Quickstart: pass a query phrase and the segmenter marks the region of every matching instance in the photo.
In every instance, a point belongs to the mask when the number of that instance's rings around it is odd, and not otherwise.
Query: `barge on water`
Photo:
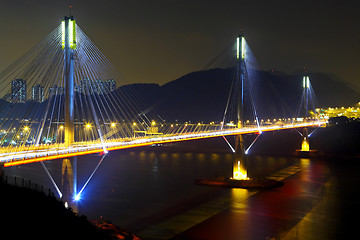
[[[278,181],[270,179],[252,179],[238,180],[230,178],[199,178],[195,180],[195,184],[200,185],[211,186],[224,187],[235,188],[256,189],[267,189],[271,188],[280,187],[284,185],[283,181]]]

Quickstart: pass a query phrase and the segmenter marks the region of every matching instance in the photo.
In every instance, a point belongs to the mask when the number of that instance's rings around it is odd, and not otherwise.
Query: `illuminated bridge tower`
[[[303,98],[305,115],[304,122],[306,122],[308,117],[308,111],[309,111],[308,107],[309,101],[310,87],[310,83],[309,76],[304,76],[303,79]],[[301,144],[301,149],[300,151],[304,152],[308,152],[310,151],[309,140],[308,129],[306,128],[304,128],[302,146]]]
[[[64,21],[62,21],[62,47],[64,51],[64,74],[65,96],[65,130],[64,134],[65,142],[65,146],[70,147],[74,142],[74,51],[76,48],[76,24],[74,19],[72,16],[68,17],[65,16]],[[74,196],[76,196],[76,156],[71,159],[63,159],[62,168],[62,190],[63,194],[62,198],[66,205],[72,207],[74,211],[77,211],[75,202],[74,201]],[[74,168],[71,166],[75,166]]]
[[[74,141],[74,49],[76,49],[76,25],[75,21],[73,17],[65,17],[62,23],[62,47],[64,50],[64,72],[65,94],[65,145],[68,146],[72,145]]]
[[[236,77],[235,81],[239,86],[238,98],[237,121],[238,128],[242,127],[244,123],[244,83],[246,75],[245,74],[246,68],[245,64],[246,52],[246,44],[244,36],[239,35],[237,38],[237,42],[236,65]],[[247,175],[246,160],[244,145],[243,136],[241,135],[235,135],[235,156],[233,162],[233,177],[231,178],[238,180],[247,179]]]

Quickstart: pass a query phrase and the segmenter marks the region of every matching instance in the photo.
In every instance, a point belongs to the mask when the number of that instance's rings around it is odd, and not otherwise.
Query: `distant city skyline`
[[[32,100],[38,102],[43,102],[45,98],[44,97],[44,87],[39,84],[37,84],[32,87]]]
[[[37,102],[43,102],[47,98],[52,95],[60,95],[64,94],[64,87],[56,85],[46,88],[48,89],[47,95],[45,92],[45,87],[37,83],[31,87],[30,99],[26,98],[28,97],[27,90],[28,87],[25,79],[15,79],[11,81],[11,92],[3,97],[3,99],[12,103],[25,103],[28,99]],[[91,80],[86,78],[79,81],[80,83],[76,83],[74,87],[74,91],[79,93],[86,94],[95,94],[93,93],[102,94],[106,94],[112,92],[116,90],[116,81],[112,79],[108,79],[104,81],[100,80],[101,79]]]
[[[13,103],[24,103],[26,100],[26,80],[20,79],[14,79],[11,83],[11,90],[10,101]]]

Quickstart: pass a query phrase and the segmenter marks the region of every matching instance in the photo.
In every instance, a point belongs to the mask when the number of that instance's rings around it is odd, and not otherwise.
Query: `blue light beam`
[[[102,162],[106,156],[106,153],[105,153],[99,162],[90,176],[87,180],[84,185],[79,192],[74,198],[75,201],[79,201],[81,198],[81,194],[93,176]]]

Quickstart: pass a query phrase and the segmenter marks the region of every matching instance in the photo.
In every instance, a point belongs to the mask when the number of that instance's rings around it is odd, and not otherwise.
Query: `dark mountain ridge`
[[[161,86],[157,84],[135,84],[131,85],[145,100],[149,105],[149,109],[153,110],[162,117],[170,120],[189,121],[221,121],[223,116],[235,69],[229,68],[227,69],[214,69],[189,73],[175,80]],[[303,74],[287,74],[279,72],[267,71],[257,71],[255,80],[252,88],[259,116],[264,118],[281,117],[290,117],[295,116],[296,112],[300,105],[303,88],[302,83]],[[315,107],[351,106],[360,101],[360,93],[346,84],[335,79],[330,75],[322,73],[310,73],[309,77],[316,96]]]
[[[159,119],[159,116],[168,121],[190,121],[195,122],[202,121],[206,122],[222,120],[234,74],[234,68],[226,69],[212,69],[190,73],[163,85],[153,84],[133,84],[121,86],[114,92],[107,95],[96,95],[95,98],[108,99],[116,103],[96,109],[97,113],[105,110],[116,112],[113,120],[126,119],[134,119],[144,113],[151,119]],[[293,117],[299,107],[303,90],[302,83],[302,75],[298,73],[291,74],[269,71],[257,71],[252,81],[253,100],[255,101],[259,118],[270,118]],[[350,86],[335,79],[330,75],[322,73],[310,73],[309,77],[317,99],[316,107],[351,106],[360,101],[360,94]],[[30,101],[23,103],[9,103],[4,100],[0,100],[0,118],[25,119],[23,118],[40,119],[48,104],[48,100],[42,103]],[[125,116],[122,112],[130,112],[134,112],[134,116]],[[77,94],[75,101],[87,97]],[[90,112],[90,110],[81,108],[76,111]],[[62,112],[59,119],[63,119]],[[59,115],[55,111],[54,116]],[[126,109],[121,111],[117,108]],[[57,107],[55,109],[63,110]]]

